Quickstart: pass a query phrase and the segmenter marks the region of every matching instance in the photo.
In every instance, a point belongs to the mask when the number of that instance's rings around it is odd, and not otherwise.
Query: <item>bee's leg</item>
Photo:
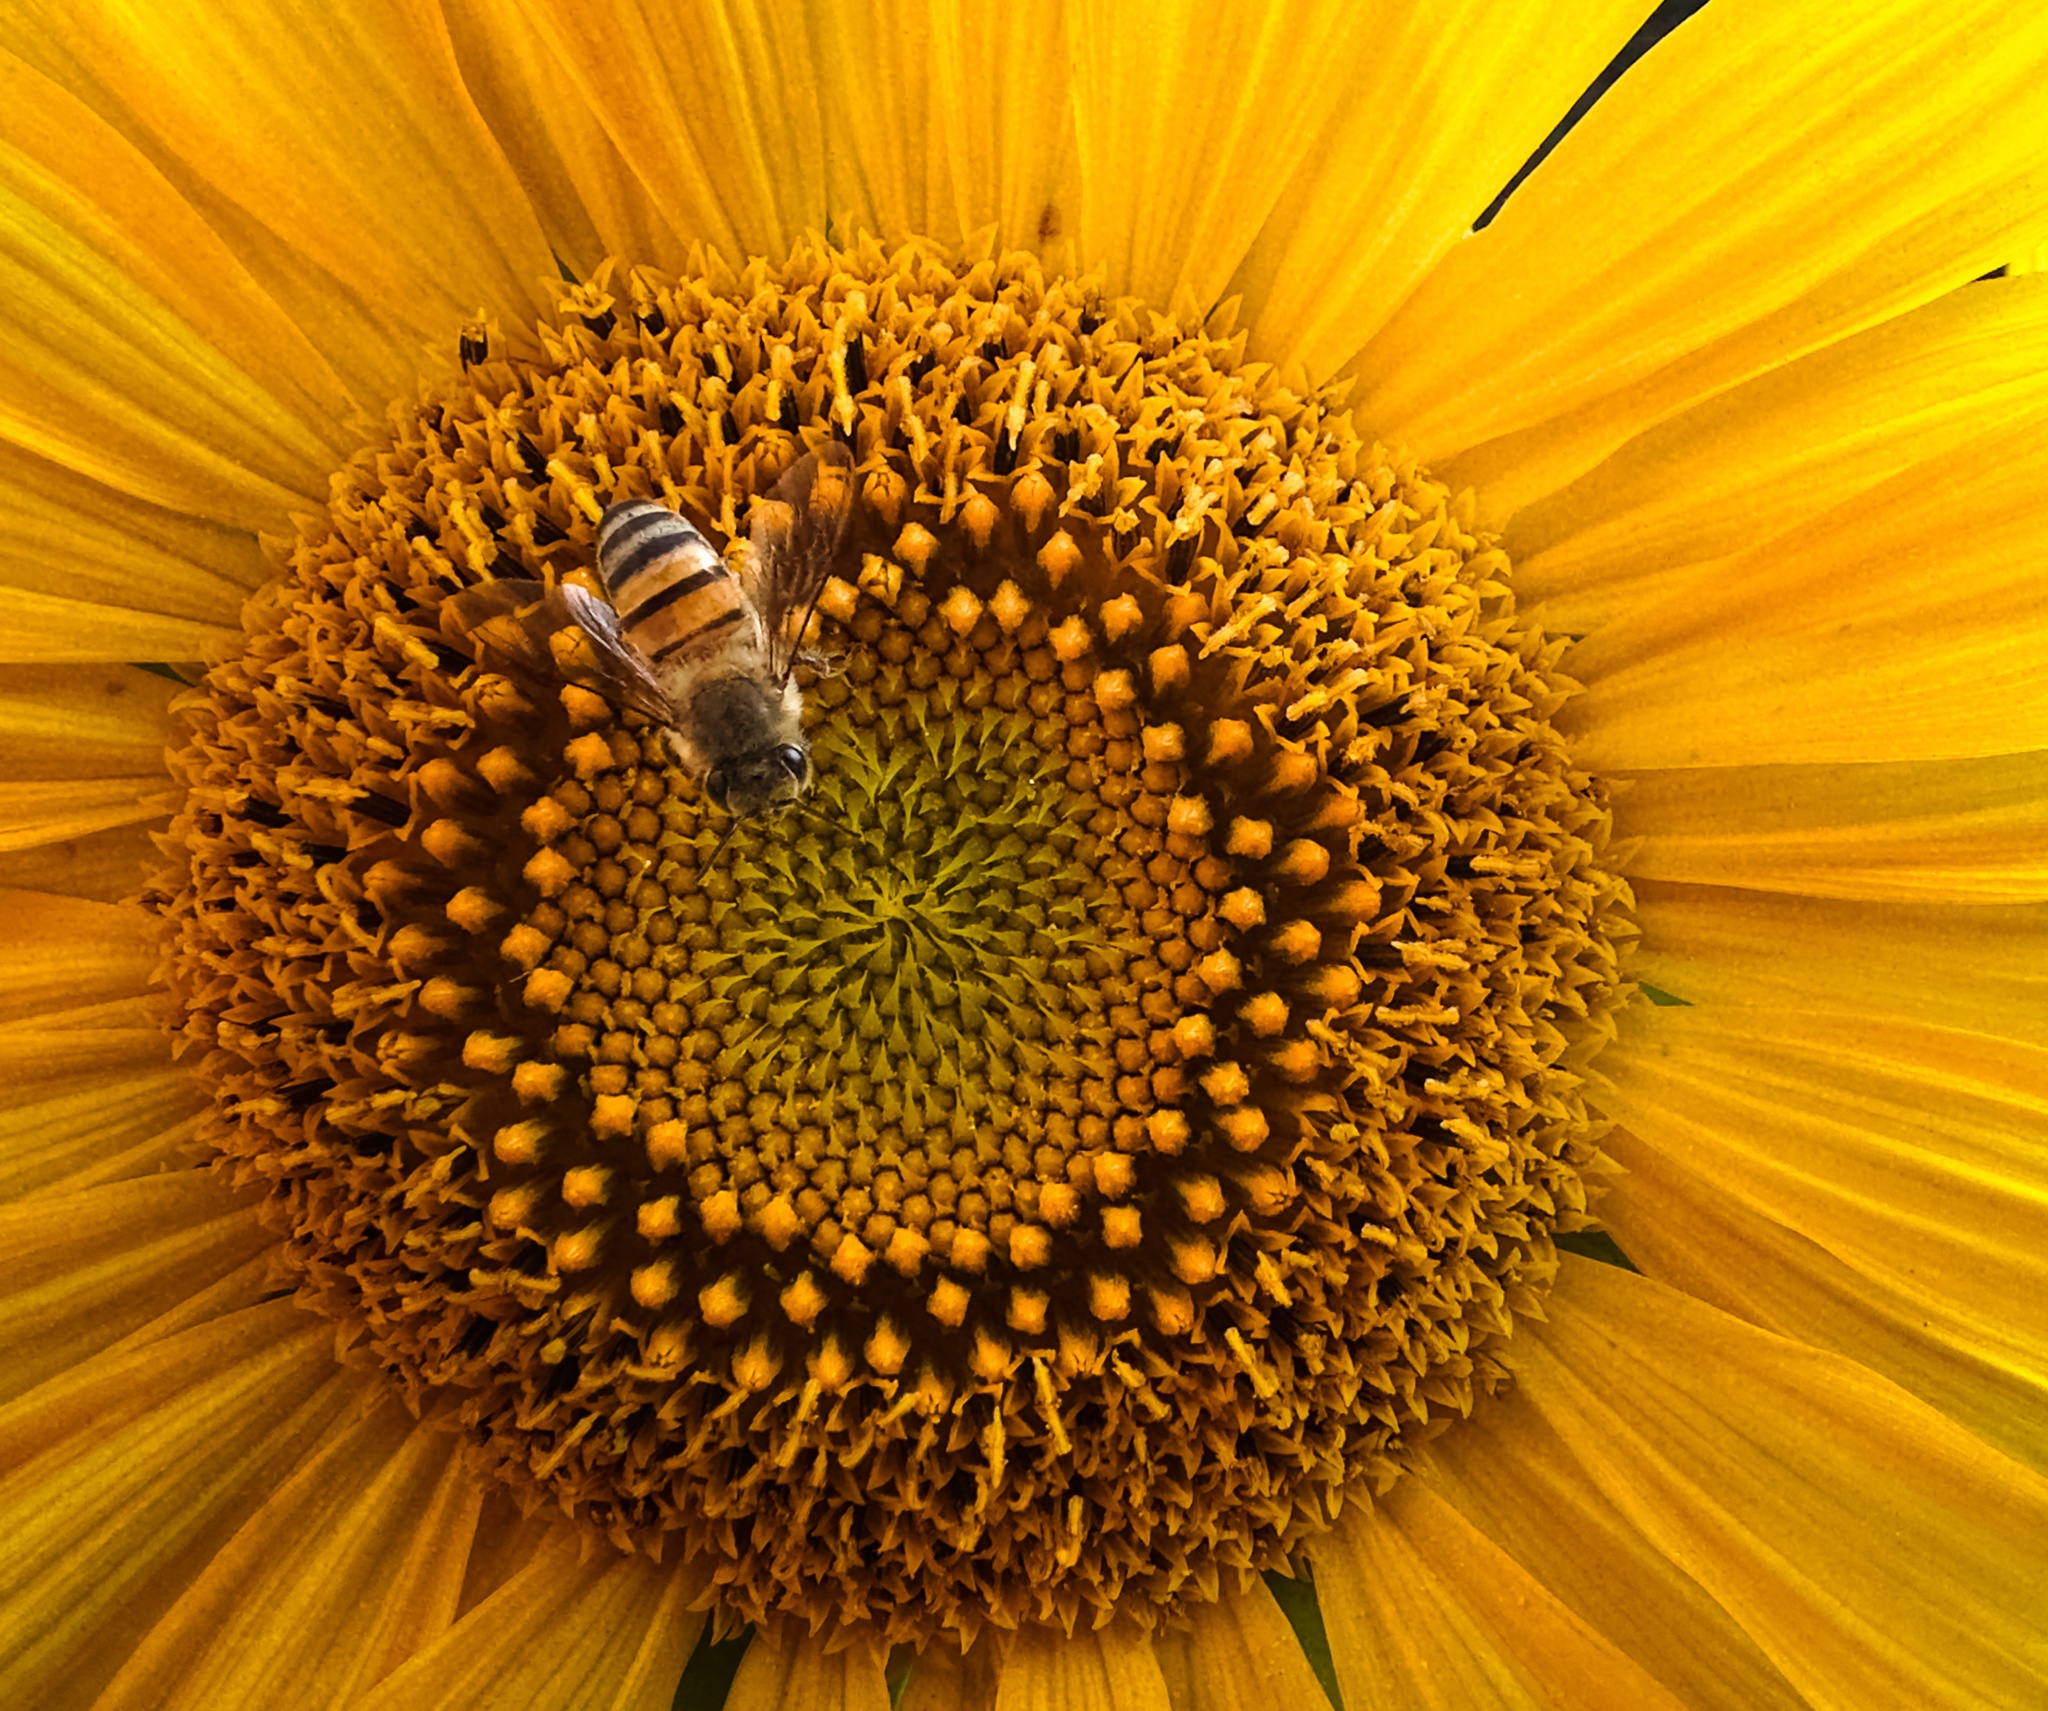
[[[836,676],[845,669],[848,655],[840,654],[829,654],[813,649],[803,649],[794,654],[793,665],[805,669],[815,678],[824,678]]]
[[[827,829],[853,829],[851,823],[825,810],[816,799],[807,794],[797,798],[792,805],[796,813],[806,822]]]

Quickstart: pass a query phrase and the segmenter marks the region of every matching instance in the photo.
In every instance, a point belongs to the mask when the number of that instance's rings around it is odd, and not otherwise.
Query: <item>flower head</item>
[[[1419,116],[1432,32],[1411,39],[1313,8],[1202,20],[1174,12],[1143,45],[1166,66],[1227,54],[1255,94],[1287,52],[1383,80],[1344,79],[1272,116],[1259,195],[1232,127],[1152,112],[1127,17],[1075,22],[1062,71],[943,10],[929,43],[827,15],[777,33],[452,11],[322,50],[341,94],[397,124],[264,169],[208,100],[220,64],[293,137],[341,137],[264,32],[226,58],[208,20],[138,59],[133,30],[95,14],[70,59],[13,68],[2,232],[49,277],[34,385],[0,378],[17,515],[78,556],[75,591],[1,590],[38,659],[209,657],[169,709],[129,670],[38,666],[0,723],[28,776],[7,831],[32,913],[21,933],[28,1085],[6,1164],[28,1257],[0,1443],[23,1538],[19,1622],[30,1692],[255,1704],[279,1670],[332,1704],[554,1702],[572,1656],[591,1692],[665,1704],[698,1635],[751,1627],[733,1703],[1194,1705],[1314,1695],[1305,1631],[1347,1692],[1622,1704],[2013,1703],[2042,1673],[2026,1655],[2023,1585],[2047,1502],[2025,1276],[2038,995],[2013,967],[2039,925],[2032,453],[2048,304],[2025,278],[1952,289],[2034,239],[2023,122],[1987,117],[1977,166],[1927,160],[1854,115],[1869,78],[1896,77],[1900,134],[1961,112],[2038,116],[2036,26],[1988,51],[1885,15],[1823,42],[1717,0],[1481,234],[1460,235],[1627,28],[1590,10],[1492,21],[1502,64],[1467,68],[1487,99]],[[776,811],[735,819],[706,756],[767,655],[747,641],[777,542],[821,506],[839,543],[798,657],[807,764]],[[1743,126],[1790,147],[1795,124],[1715,97],[1802,53],[1815,175],[1892,174],[1840,232]],[[609,506],[649,500],[701,531],[712,559],[637,604],[598,563]],[[621,693],[604,652],[633,648],[646,609],[729,587],[734,646],[680,632],[656,702]],[[1651,264],[1662,195],[1723,247]],[[1603,148],[1631,200],[1587,205],[1570,168]],[[848,57],[903,123],[803,68]],[[35,744],[57,729],[110,771],[81,784]],[[1610,1230],[1645,1276],[1558,1249]]]
[[[1026,256],[964,260],[804,250],[747,287],[634,273],[629,323],[600,276],[500,359],[483,352],[354,465],[280,581],[245,613],[246,646],[195,694],[163,911],[170,976],[241,1176],[265,1183],[305,1300],[342,1321],[421,1404],[445,1404],[499,1472],[625,1542],[705,1562],[734,1612],[919,1643],[1022,1623],[1154,1619],[1215,1596],[1222,1570],[1271,1567],[1338,1513],[1346,1486],[1389,1487],[1403,1435],[1499,1381],[1499,1347],[1554,1266],[1547,1231],[1579,1222],[1594,1153],[1577,1063],[1602,1039],[1616,982],[1603,802],[1547,721],[1565,691],[1447,492],[1358,439],[1344,413],[1239,370],[1236,345],[1046,279]],[[748,822],[723,863],[716,811],[646,723],[576,682],[508,679],[456,598],[474,572],[578,574],[604,504],[650,495],[733,529],[803,444],[837,430],[854,450],[847,572],[823,596],[837,672],[811,689],[817,793],[784,820]]]

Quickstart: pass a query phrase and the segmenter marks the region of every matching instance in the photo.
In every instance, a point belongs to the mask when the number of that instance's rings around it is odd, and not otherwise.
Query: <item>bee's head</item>
[[[757,816],[800,798],[810,786],[812,771],[808,747],[800,742],[784,742],[714,766],[705,779],[704,791],[714,805],[739,819]]]

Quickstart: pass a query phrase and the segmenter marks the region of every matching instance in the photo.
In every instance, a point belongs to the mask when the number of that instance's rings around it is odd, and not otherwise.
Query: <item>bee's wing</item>
[[[673,723],[673,709],[643,660],[620,638],[617,617],[610,607],[572,584],[550,589],[535,580],[508,579],[482,584],[442,602],[442,628],[454,640],[468,640],[480,657],[546,689],[565,679],[584,683],[619,704],[662,724]],[[561,647],[553,640],[567,628],[577,631],[588,645]]]
[[[770,679],[779,683],[788,679],[804,630],[833,565],[851,513],[854,488],[853,459],[845,447],[830,440],[802,458],[781,478],[768,501],[756,503],[750,529],[751,555],[741,589],[759,614],[767,637]]]
[[[673,705],[641,653],[624,639],[616,609],[574,585],[564,585],[560,590],[570,615],[588,637],[598,679],[606,692],[623,705],[640,712],[658,724],[671,725],[676,721]]]
[[[545,681],[561,676],[547,645],[547,636],[568,619],[552,591],[536,580],[504,579],[481,584],[444,599],[438,612],[442,631],[453,642],[469,644],[482,664],[487,654],[491,665],[510,668],[518,675]]]

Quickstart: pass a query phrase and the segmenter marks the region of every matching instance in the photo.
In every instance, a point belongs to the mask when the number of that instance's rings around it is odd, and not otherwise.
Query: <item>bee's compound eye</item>
[[[807,753],[796,745],[780,745],[774,752],[777,759],[792,777],[800,781],[806,778],[809,769]]]
[[[728,808],[728,778],[723,769],[713,769],[704,779],[704,792],[715,807],[724,812]]]

